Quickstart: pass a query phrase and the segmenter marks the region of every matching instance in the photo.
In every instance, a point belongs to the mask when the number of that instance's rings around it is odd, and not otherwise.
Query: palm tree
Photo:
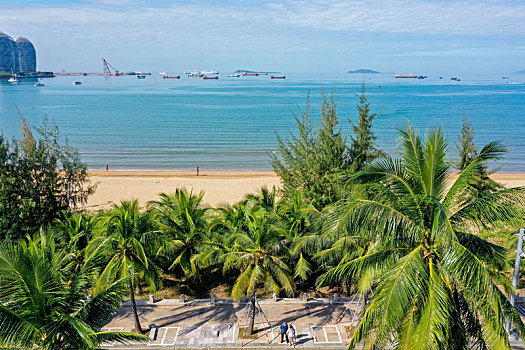
[[[164,193],[160,194],[161,200],[149,202],[149,205],[153,212],[159,224],[159,231],[163,233],[171,242],[163,248],[163,253],[170,254],[174,253],[174,260],[169,269],[179,266],[183,271],[185,275],[191,277],[198,276],[198,268],[195,261],[195,256],[198,252],[203,242],[207,240],[207,225],[209,208],[202,206],[203,191],[194,196],[192,191],[188,192],[185,188],[180,189],[176,189],[175,193],[169,195]]]
[[[41,236],[18,243],[4,242],[0,248],[0,274],[2,282],[0,286],[0,346],[11,348],[42,349],[95,349],[104,342],[111,341],[125,342],[130,340],[145,341],[147,337],[127,332],[101,332],[100,330],[111,318],[121,303],[121,299],[127,290],[127,279],[119,279],[90,295],[89,291],[93,286],[92,277],[98,270],[100,251],[95,250],[86,259],[82,266],[71,279],[63,275],[63,268],[65,253],[55,249],[54,238],[41,230]]]
[[[162,242],[158,233],[153,229],[150,215],[146,213],[141,213],[137,199],[132,201],[124,201],[119,205],[114,205],[112,210],[108,213],[102,222],[104,235],[108,238],[108,242],[103,244],[107,248],[108,262],[100,276],[96,287],[103,286],[115,279],[127,278],[130,296],[134,315],[135,329],[138,333],[143,333],[139,320],[135,298],[134,284],[139,278],[145,281],[154,293],[161,284],[159,269],[151,259]]]
[[[507,332],[504,327],[505,319],[510,319],[525,340],[525,328],[519,316],[497,285],[511,288],[503,272],[506,266],[504,248],[490,243],[475,235],[479,227],[492,227],[512,219],[520,212],[514,209],[525,204],[525,188],[514,188],[496,192],[470,202],[464,203],[464,195],[469,189],[469,184],[479,167],[501,155],[503,149],[498,142],[488,143],[476,157],[454,180],[448,176],[450,165],[447,161],[447,143],[440,128],[430,130],[424,139],[410,126],[400,131],[402,143],[401,159],[383,159],[351,177],[349,181],[365,186],[369,196],[342,201],[327,219],[325,229],[336,237],[342,235],[361,235],[373,243],[364,254],[350,261],[344,261],[327,274],[326,279],[339,280],[343,278],[360,281],[367,276],[375,281],[375,294],[350,342],[350,349],[365,339],[367,348],[383,348],[389,344],[400,349],[464,349],[474,345],[479,348],[501,348],[510,349]]]
[[[65,214],[61,217],[54,220],[52,224],[51,229],[60,249],[64,249],[67,253],[65,260],[68,261],[69,270],[73,274],[77,273],[84,263],[86,249],[94,236],[95,228],[95,222],[92,217],[76,212],[69,214]]]
[[[293,292],[293,280],[285,260],[289,258],[288,247],[284,244],[286,231],[277,224],[277,217],[259,210],[254,210],[247,213],[244,219],[244,228],[231,235],[229,242],[230,248],[224,255],[224,270],[239,269],[241,272],[232,289],[232,297],[238,301],[244,293],[251,297],[252,306],[248,321],[249,323],[247,331],[248,335],[253,334],[255,315],[255,291],[259,286],[278,294],[282,289],[290,296]]]

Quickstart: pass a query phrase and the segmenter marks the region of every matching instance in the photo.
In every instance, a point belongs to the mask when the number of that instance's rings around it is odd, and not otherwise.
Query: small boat
[[[203,76],[202,79],[207,80],[217,80],[220,78],[217,76],[210,77],[208,76]]]
[[[189,74],[188,77],[193,78],[202,78],[205,76],[202,74],[195,74],[191,73],[193,74]]]
[[[428,77],[426,76],[418,76],[417,79],[421,79],[419,80],[425,79]]]
[[[284,79],[287,77],[285,76],[275,76],[271,75],[270,78],[273,79]]]
[[[169,73],[165,72],[161,72],[158,74],[162,75],[166,75]]]
[[[507,80],[510,78],[505,76],[503,77],[502,78],[502,79]]]
[[[460,81],[462,80],[456,77],[451,77],[450,80],[455,81]]]
[[[227,77],[239,77],[242,75],[238,74],[228,74]]]
[[[80,81],[73,81],[73,83],[71,84],[76,85],[80,85],[83,83]]]
[[[37,83],[34,84],[35,87],[41,87],[45,86],[45,84],[37,82]]]
[[[439,78],[440,80],[444,78],[440,76]]]
[[[393,77],[396,78],[414,78],[414,79],[418,77],[414,74],[405,75],[399,74],[397,74]]]
[[[146,77],[146,75],[144,74],[137,74],[137,79],[145,79]]]
[[[243,76],[248,76],[255,77],[259,76],[259,73],[244,73]]]
[[[12,77],[8,79],[8,82],[12,84],[18,84],[18,81],[16,73],[15,75],[12,69]]]
[[[180,79],[180,76],[171,76],[165,75],[164,74],[163,79]]]

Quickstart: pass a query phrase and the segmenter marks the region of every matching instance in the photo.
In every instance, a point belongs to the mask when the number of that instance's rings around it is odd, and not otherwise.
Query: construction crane
[[[119,76],[124,75],[121,73],[114,67],[105,60],[105,58],[102,58],[103,66],[103,74],[106,76]]]

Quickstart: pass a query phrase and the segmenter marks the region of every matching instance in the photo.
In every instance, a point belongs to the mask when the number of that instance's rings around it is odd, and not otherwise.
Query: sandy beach
[[[212,206],[217,206],[223,203],[233,204],[241,199],[246,194],[255,192],[263,186],[270,188],[274,186],[280,186],[280,180],[273,171],[230,171],[202,172],[197,177],[195,172],[171,171],[89,171],[89,179],[92,184],[96,184],[97,188],[94,194],[89,199],[85,209],[95,210],[109,207],[114,203],[129,199],[137,198],[142,206],[146,205],[148,201],[157,199],[160,192],[173,193],[177,187],[185,187],[196,192],[205,191],[204,202]]]
[[[118,203],[122,200],[137,198],[142,206],[146,205],[148,201],[157,199],[159,192],[173,193],[177,187],[185,187],[195,192],[204,191],[204,202],[212,206],[216,206],[225,203],[233,204],[241,199],[246,194],[255,192],[263,186],[270,188],[274,186],[280,187],[280,180],[273,171],[229,171],[201,172],[198,177],[194,172],[170,171],[90,171],[89,176],[90,183],[98,185],[96,191],[89,199],[85,209],[96,210],[110,207],[113,203]],[[494,174],[493,178],[508,187],[525,186],[525,174]]]

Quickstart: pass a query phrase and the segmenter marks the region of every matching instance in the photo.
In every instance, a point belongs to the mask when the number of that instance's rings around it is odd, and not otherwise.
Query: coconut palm
[[[154,293],[161,284],[159,268],[155,265],[151,258],[162,243],[158,233],[153,228],[150,215],[141,212],[137,199],[132,201],[124,201],[119,205],[114,205],[112,209],[101,222],[103,229],[102,234],[108,239],[103,244],[109,261],[100,276],[96,287],[104,286],[110,281],[127,278],[135,325],[135,330],[143,334],[138,315],[134,288],[139,278],[145,281]]]
[[[191,277],[198,276],[198,268],[195,260],[195,256],[199,250],[202,242],[207,240],[207,225],[209,208],[202,205],[202,200],[204,193],[201,191],[198,195],[194,195],[192,191],[188,192],[185,188],[177,189],[174,194],[160,194],[161,199],[157,201],[151,201],[149,205],[159,225],[159,231],[163,233],[171,242],[163,247],[161,253],[175,256],[170,267],[172,269],[177,266],[181,268],[186,276]]]
[[[504,150],[497,141],[486,145],[472,162],[453,180],[448,175],[451,165],[446,161],[447,143],[440,128],[431,129],[424,139],[410,126],[401,131],[401,159],[383,159],[350,178],[351,182],[364,184],[368,192],[368,197],[348,199],[340,203],[327,219],[325,229],[334,236],[360,234],[372,243],[364,255],[342,263],[329,272],[325,278],[361,280],[367,276],[375,281],[375,294],[350,342],[350,349],[365,339],[367,348],[383,348],[389,344],[400,349],[464,349],[473,345],[479,348],[501,348],[510,349],[507,332],[504,327],[505,319],[510,319],[524,338],[525,328],[517,313],[497,285],[511,288],[507,279],[502,272],[505,268],[505,250],[474,235],[480,227],[491,227],[514,218],[519,213],[512,208],[525,205],[525,188],[514,188],[496,192],[468,203],[464,202],[464,194],[468,191],[471,178],[489,160],[497,159]]]
[[[43,349],[93,349],[108,341],[124,342],[133,340],[146,341],[148,337],[126,332],[102,332],[101,328],[111,319],[127,290],[127,279],[118,279],[104,288],[99,289],[90,296],[89,291],[93,286],[92,277],[98,270],[100,251],[95,250],[87,257],[82,266],[71,279],[63,274],[63,261],[66,253],[55,249],[53,236],[48,236],[42,231],[42,237],[37,236],[33,239],[17,244],[6,242],[0,247],[0,346],[10,348]]]
[[[54,220],[52,224],[51,230],[58,243],[59,248],[68,251],[65,259],[68,263],[68,268],[72,274],[77,273],[84,263],[85,256],[87,248],[94,235],[95,229],[95,222],[92,217],[76,212],[69,214],[65,214],[61,217]]]
[[[255,290],[260,287],[278,294],[282,289],[290,296],[293,292],[293,280],[285,260],[289,258],[289,252],[284,242],[286,238],[286,230],[279,226],[277,217],[260,210],[252,210],[246,214],[244,221],[245,228],[231,235],[229,242],[230,248],[224,255],[224,270],[239,269],[240,273],[232,289],[232,297],[236,300],[240,300],[244,293],[252,298],[252,306],[247,331],[250,336],[253,332],[255,311]]]
[[[246,202],[249,207],[256,206],[261,209],[269,213],[275,213],[278,209],[278,205],[279,203],[277,197],[277,191],[274,185],[270,191],[266,186],[260,188],[258,192],[249,194],[244,197],[244,202]]]

